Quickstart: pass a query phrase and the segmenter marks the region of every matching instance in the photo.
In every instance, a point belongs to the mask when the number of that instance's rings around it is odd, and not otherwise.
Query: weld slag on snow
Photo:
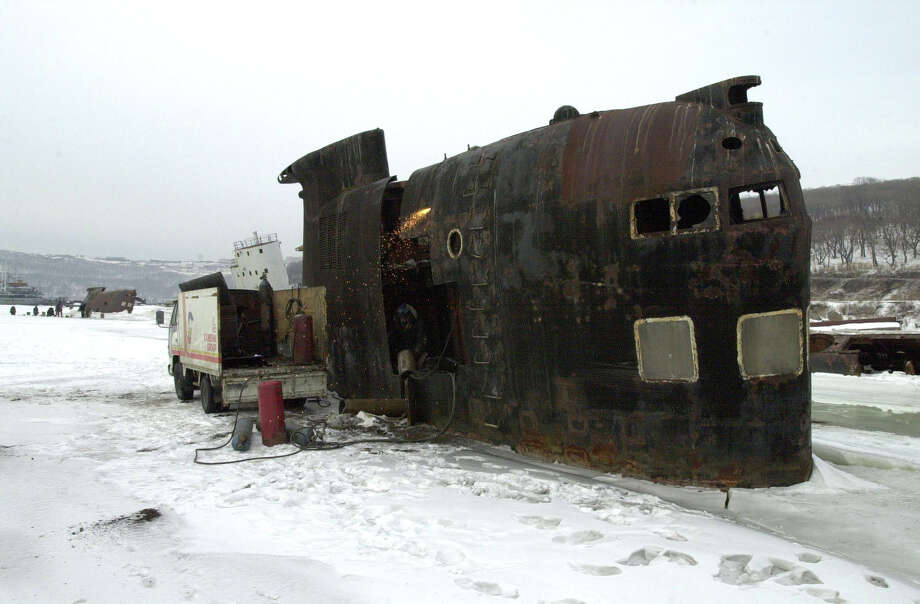
[[[145,508],[136,512],[105,520],[101,520],[94,523],[87,527],[79,525],[71,531],[72,536],[83,533],[85,529],[95,530],[112,528],[119,526],[137,525],[151,522],[161,517],[161,512],[155,508]]]

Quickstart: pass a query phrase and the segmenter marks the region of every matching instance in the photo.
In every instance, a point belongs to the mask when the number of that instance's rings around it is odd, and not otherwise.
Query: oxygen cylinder
[[[311,316],[303,314],[296,314],[292,320],[294,336],[293,343],[293,359],[296,364],[307,364],[312,362],[314,358],[313,345],[313,324]]]
[[[241,451],[245,451],[249,449],[251,445],[253,425],[256,419],[252,417],[244,417],[239,419],[235,426],[231,440],[231,444],[234,450]]]
[[[398,374],[401,375],[408,371],[416,371],[416,361],[414,353],[409,349],[399,351],[397,358],[397,362]]]
[[[275,329],[273,309],[273,289],[267,278],[267,271],[262,275],[258,290],[260,314],[260,326],[261,344],[262,352],[265,356],[272,357],[276,356],[275,343]]]
[[[286,443],[287,439],[281,382],[277,380],[268,380],[260,383],[258,387],[258,402],[262,441],[265,446],[272,446]]]

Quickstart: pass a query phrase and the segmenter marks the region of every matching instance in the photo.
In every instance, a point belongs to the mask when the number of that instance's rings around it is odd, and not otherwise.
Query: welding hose
[[[241,399],[246,387],[251,380],[255,379],[254,376],[248,378],[243,382],[238,399],[238,405],[235,416],[233,429],[228,440],[219,446],[204,448],[196,448],[194,454],[193,463],[201,465],[226,465],[234,463],[241,463],[247,461],[274,459],[293,456],[303,451],[302,447],[293,452],[270,456],[262,456],[239,459],[220,461],[202,461],[198,459],[199,452],[204,451],[213,451],[225,448],[231,442],[233,437],[236,432],[241,406]]]
[[[452,385],[451,402],[451,409],[447,423],[435,434],[431,436],[413,439],[397,438],[371,438],[348,441],[326,443],[326,442],[303,445],[292,441],[288,444],[292,444],[298,449],[292,452],[270,456],[258,456],[239,459],[209,462],[198,460],[199,451],[213,451],[225,448],[231,442],[238,423],[242,395],[246,385],[252,378],[248,378],[241,389],[233,429],[228,440],[219,446],[206,448],[196,448],[193,461],[200,465],[226,465],[251,461],[278,459],[295,455],[305,451],[321,451],[339,449],[360,444],[383,444],[387,443],[400,444],[411,444],[429,442],[436,440],[446,434],[455,419],[456,409],[456,380],[453,372],[445,372],[450,376]],[[416,372],[419,376],[412,375],[415,379],[427,379],[436,371],[432,370],[426,373]]]

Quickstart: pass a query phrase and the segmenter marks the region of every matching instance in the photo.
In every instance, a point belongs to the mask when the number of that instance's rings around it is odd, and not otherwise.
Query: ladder
[[[467,307],[473,317],[472,328],[472,363],[474,374],[473,395],[483,403],[482,424],[497,430],[502,411],[502,398],[504,374],[504,357],[500,334],[494,267],[494,213],[495,195],[492,185],[493,155],[481,155],[476,170],[476,177],[464,193],[464,197],[472,197],[470,219],[465,228],[465,238],[468,242],[469,274],[472,295]]]

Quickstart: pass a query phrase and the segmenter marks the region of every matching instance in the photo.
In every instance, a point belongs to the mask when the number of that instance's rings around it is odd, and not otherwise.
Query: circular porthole
[[[447,238],[447,249],[449,256],[453,259],[457,259],[461,255],[463,248],[463,240],[461,231],[455,228],[450,231]]]

